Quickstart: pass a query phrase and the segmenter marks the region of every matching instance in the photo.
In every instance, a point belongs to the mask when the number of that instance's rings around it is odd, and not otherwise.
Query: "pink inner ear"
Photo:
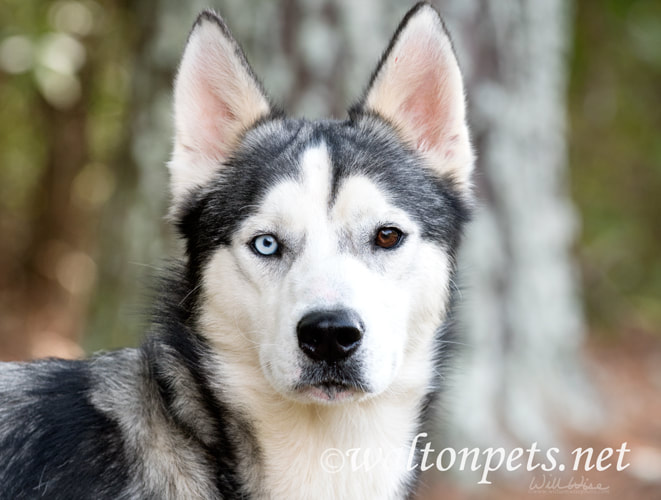
[[[423,59],[423,52],[418,52],[413,55],[414,60],[408,61],[408,72],[417,75],[411,88],[406,89],[406,96],[399,108],[401,116],[407,123],[407,127],[415,138],[416,142],[415,146],[422,150],[438,150],[444,148],[446,137],[452,125],[452,113],[447,79],[442,73],[442,66],[435,62]]]
[[[195,97],[197,112],[197,116],[190,116],[194,123],[191,129],[197,131],[197,137],[193,136],[189,139],[194,145],[193,147],[206,156],[222,158],[227,152],[229,148],[227,134],[231,131],[226,130],[236,118],[228,104],[214,92],[213,88],[208,81],[204,81],[195,88]]]
[[[398,100],[394,113],[393,119],[402,126],[403,131],[417,149],[424,151],[432,151],[447,158],[453,155],[456,145],[451,136],[456,135],[457,119],[456,112],[461,110],[463,99],[461,84],[455,89],[456,69],[450,43],[437,34],[436,27],[432,28],[425,23],[419,22],[410,26],[391,56],[390,65],[385,67],[383,85],[392,89],[381,98]],[[384,102],[386,109],[388,104]]]

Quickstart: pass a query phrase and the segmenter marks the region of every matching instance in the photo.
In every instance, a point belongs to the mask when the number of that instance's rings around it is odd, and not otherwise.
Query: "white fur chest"
[[[393,500],[403,498],[410,473],[408,466],[411,440],[417,428],[417,405],[400,406],[381,402],[366,401],[357,408],[308,406],[305,411],[283,405],[277,411],[265,416],[258,438],[262,455],[262,464],[254,493],[257,498],[264,500],[288,499],[295,500],[323,499],[333,500],[338,499]]]

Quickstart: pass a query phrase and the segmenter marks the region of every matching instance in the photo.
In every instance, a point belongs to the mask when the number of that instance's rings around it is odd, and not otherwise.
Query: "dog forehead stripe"
[[[331,190],[332,170],[331,158],[325,140],[309,147],[303,151],[300,157],[300,166],[302,173],[302,181],[308,193],[318,202],[329,199]]]

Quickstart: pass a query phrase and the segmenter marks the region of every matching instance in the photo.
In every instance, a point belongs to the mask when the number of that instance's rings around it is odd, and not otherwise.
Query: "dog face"
[[[212,13],[203,13],[193,29],[180,68],[175,89],[176,139],[171,165],[174,217],[187,243],[190,273],[200,288],[199,327],[236,377],[256,380],[258,372],[273,390],[293,400],[333,403],[365,398],[404,385],[411,366],[433,363],[433,340],[444,319],[455,251],[470,195],[468,183],[472,159],[465,118],[462,82],[451,45],[436,11],[423,4],[403,21],[374,75],[367,94],[345,122],[292,120],[275,114],[239,48],[222,21]]]

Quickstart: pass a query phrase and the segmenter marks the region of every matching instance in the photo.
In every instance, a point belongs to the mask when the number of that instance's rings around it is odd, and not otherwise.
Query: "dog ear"
[[[270,113],[270,102],[248,63],[243,52],[220,17],[212,11],[204,11],[199,16],[192,29],[180,64],[175,82],[174,97],[175,135],[173,156],[169,163],[173,201],[175,207],[191,189],[208,181],[228,158],[244,130],[258,120]]]
[[[431,168],[444,176],[449,176],[461,189],[470,190],[470,177],[474,160],[468,132],[462,77],[449,36],[437,11],[427,3],[419,3],[408,12],[396,32],[373,75],[364,99],[353,111],[360,113],[375,113],[390,122],[410,145],[421,153]]]

